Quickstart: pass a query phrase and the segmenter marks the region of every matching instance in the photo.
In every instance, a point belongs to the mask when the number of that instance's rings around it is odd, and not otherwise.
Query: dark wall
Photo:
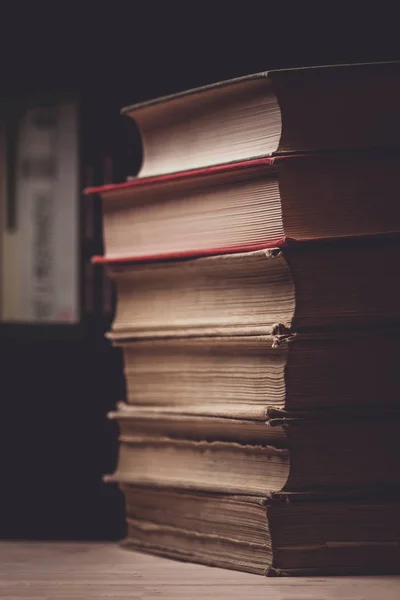
[[[116,454],[116,431],[104,416],[116,401],[117,380],[121,367],[116,353],[104,342],[97,342],[89,335],[81,341],[62,339],[62,335],[41,339],[40,331],[33,334],[28,327],[6,344],[3,337],[1,347],[4,372],[2,379],[2,480],[0,532],[3,537],[56,538],[97,538],[118,536],[122,530],[120,498],[115,488],[102,483],[101,475],[112,471]]]
[[[53,91],[78,92],[84,100],[91,125],[84,140],[87,153],[94,149],[101,155],[113,155],[116,167],[115,179],[121,179],[133,171],[138,158],[132,125],[118,116],[119,107],[126,104],[219,80],[265,69],[316,64],[398,59],[397,36],[390,32],[390,16],[381,24],[375,12],[366,21],[366,14],[339,13],[332,3],[319,12],[294,9],[294,2],[278,9],[273,3],[264,3],[262,12],[251,3],[242,3],[236,9],[231,2],[218,15],[214,5],[188,3],[187,9],[149,2],[144,9],[131,2],[130,12],[106,12],[73,12],[70,6],[59,4],[49,12],[35,3],[34,11],[24,4],[22,13],[12,4],[0,39],[1,97],[12,102],[22,96]],[[40,538],[116,538],[122,533],[122,505],[116,489],[102,484],[101,475],[113,469],[116,453],[116,431],[104,416],[121,396],[121,365],[119,356],[102,337],[108,323],[97,322],[80,331],[0,327],[1,399],[2,486],[0,516],[0,535]]]

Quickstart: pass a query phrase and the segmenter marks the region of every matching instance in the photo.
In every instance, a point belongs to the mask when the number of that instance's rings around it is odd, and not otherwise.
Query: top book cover
[[[123,108],[121,113],[135,120],[140,131],[143,149],[143,158],[138,177],[150,177],[221,164],[281,154],[350,150],[400,149],[400,61],[392,62],[310,67],[262,72],[174,94]]]

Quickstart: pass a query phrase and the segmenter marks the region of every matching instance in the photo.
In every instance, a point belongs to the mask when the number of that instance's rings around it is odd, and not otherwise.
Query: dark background
[[[80,96],[82,104],[82,160],[87,156],[99,167],[104,156],[113,156],[115,182],[134,172],[140,158],[133,124],[119,115],[119,108],[123,105],[247,73],[283,67],[399,59],[397,16],[388,14],[381,3],[370,11],[345,8],[333,3],[325,3],[317,9],[306,3],[292,4],[253,3],[229,4],[217,11],[214,4],[189,3],[184,6],[149,2],[145,5],[108,3],[107,10],[100,12],[96,4],[84,10],[62,3],[50,6],[37,2],[33,5],[14,3],[3,12],[0,34],[0,95],[4,105],[49,93]],[[118,538],[123,532],[122,505],[117,490],[102,483],[101,475],[113,470],[116,454],[116,430],[104,417],[123,393],[120,357],[103,338],[111,319],[85,319],[79,327],[59,328],[0,325],[1,380],[1,453],[2,483],[0,507],[0,536],[36,538]],[[95,253],[101,252],[101,240],[99,236]]]

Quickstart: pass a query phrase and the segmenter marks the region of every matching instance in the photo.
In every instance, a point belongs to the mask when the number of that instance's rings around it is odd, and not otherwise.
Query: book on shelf
[[[88,115],[86,103],[75,94],[49,92],[40,97],[25,94],[0,106],[0,236],[1,240],[0,273],[0,321],[12,330],[21,326],[26,330],[43,331],[43,327],[56,330],[75,330],[89,318],[101,316],[111,317],[111,293],[108,279],[102,282],[98,275],[101,269],[92,265],[91,257],[102,252],[100,205],[96,198],[82,198],[81,188],[98,184],[110,184],[108,161],[102,161],[107,140],[96,146],[90,141],[89,135],[96,125],[96,115]]]
[[[57,99],[50,97],[41,103],[26,99],[15,99],[13,107],[2,107],[0,131],[2,192],[4,200],[1,207],[2,215],[0,232],[2,249],[1,265],[2,291],[0,320],[4,323],[17,324],[75,325],[81,319],[79,254],[80,250],[79,214],[80,180],[78,153],[79,143],[78,127],[79,117],[79,107],[75,98]]]

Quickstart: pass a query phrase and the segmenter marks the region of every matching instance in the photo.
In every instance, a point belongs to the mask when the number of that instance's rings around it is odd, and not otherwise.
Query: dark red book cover
[[[142,187],[153,186],[164,183],[184,181],[188,179],[202,178],[214,175],[240,171],[263,167],[267,170],[275,171],[280,161],[295,160],[301,157],[314,157],[315,153],[304,153],[293,155],[287,155],[276,157],[265,157],[237,162],[228,163],[192,170],[183,171],[159,176],[133,179],[122,183],[85,188],[85,193],[89,195],[104,194],[121,190]],[[188,259],[197,257],[256,251],[271,248],[286,248],[299,243],[310,242],[319,242],[323,240],[311,239],[296,239],[284,236],[274,240],[269,240],[264,243],[209,248],[201,250],[159,253],[137,256],[124,256],[118,257],[96,256],[91,260],[96,264],[138,263]],[[367,150],[365,153],[375,158],[379,157],[384,158],[393,153],[384,150],[383,152]],[[333,158],[337,152],[328,152]],[[330,238],[324,238],[324,242],[328,242]],[[365,235],[352,236],[358,238]],[[349,157],[354,153],[348,152]]]
[[[281,160],[284,158],[264,157],[244,161],[228,163],[196,169],[177,172],[169,174],[151,177],[137,178],[120,183],[93,187],[88,187],[83,190],[87,196],[133,188],[172,182],[201,177],[226,173],[234,171],[238,171],[261,166],[272,167],[277,160]]]
[[[201,178],[213,175],[245,170],[264,166],[268,168],[273,167],[277,159],[272,157],[265,157],[256,159],[211,166],[204,168],[179,172],[155,177],[139,178],[120,183],[87,188],[83,191],[87,195],[103,194],[109,192],[116,192],[120,190],[151,186],[165,183],[182,181],[188,179]],[[287,244],[285,237],[263,244],[210,248],[206,250],[197,251],[172,252],[163,254],[145,255],[138,257],[123,257],[111,258],[104,256],[96,256],[91,259],[95,264],[113,264],[139,262],[147,262],[184,259],[188,258],[254,251],[266,248],[281,247]]]
[[[128,256],[112,258],[104,256],[94,256],[91,261],[96,264],[112,264],[135,263],[156,262],[160,261],[175,260],[208,256],[257,251],[270,248],[281,248],[287,246],[292,240],[288,238],[282,238],[264,244],[252,245],[244,245],[232,247],[210,248],[212,249],[203,250],[176,252],[130,257]]]

